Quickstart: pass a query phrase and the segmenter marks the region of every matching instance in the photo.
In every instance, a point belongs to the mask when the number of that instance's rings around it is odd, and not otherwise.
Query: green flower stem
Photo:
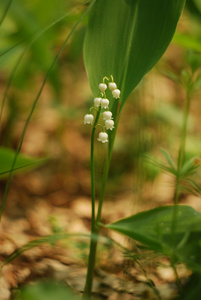
[[[85,296],[85,295],[90,296],[92,287],[93,276],[94,270],[95,261],[95,257],[94,253],[96,253],[96,248],[97,244],[95,240],[94,239],[95,233],[96,235],[95,220],[95,176],[94,155],[94,143],[96,127],[98,122],[101,110],[100,106],[99,109],[96,115],[91,135],[91,186],[91,230],[90,249],[88,263],[88,267],[86,280],[85,287],[83,295],[83,300]]]
[[[109,147],[107,156],[106,160],[103,174],[101,190],[100,195],[98,209],[96,220],[96,226],[97,230],[99,228],[99,224],[101,217],[102,207],[105,191],[106,184],[108,176],[109,169],[111,160],[112,152],[115,138],[116,134],[117,127],[118,125],[116,121],[115,126],[115,128],[112,135],[111,134],[111,139],[109,143]]]
[[[91,158],[90,156],[91,162],[91,192],[92,210],[92,232],[94,231],[95,221],[95,174],[94,157],[94,142],[96,127],[100,116],[101,108],[100,106],[99,109],[96,115],[96,116],[93,127],[91,137]]]
[[[90,249],[88,263],[88,267],[86,281],[83,296],[84,300],[86,295],[88,299],[91,297],[91,293],[93,280],[94,272],[96,257],[96,252],[98,240],[99,230],[100,225],[99,224],[101,217],[102,206],[104,197],[106,184],[109,170],[114,142],[115,139],[118,122],[116,123],[115,130],[112,132],[110,141],[109,142],[108,152],[104,168],[102,182],[101,191],[99,200],[98,211],[97,216],[95,221],[95,185],[94,162],[94,141],[95,127],[98,121],[98,120],[100,113],[100,109],[97,114],[92,132],[91,143],[91,182],[92,204],[92,217],[91,234]]]

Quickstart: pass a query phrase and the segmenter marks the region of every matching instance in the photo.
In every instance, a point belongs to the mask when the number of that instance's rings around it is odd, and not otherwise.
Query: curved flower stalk
[[[117,84],[113,81],[113,77],[111,74],[110,78],[104,77],[103,82],[99,84],[99,93],[101,94],[94,98],[94,107],[89,108],[89,113],[84,116],[84,124],[89,124],[93,125],[91,137],[91,192],[92,210],[91,233],[91,237],[89,258],[87,275],[85,288],[83,297],[91,294],[92,285],[96,254],[97,242],[97,237],[94,240],[94,236],[99,236],[99,224],[101,216],[102,207],[104,194],[109,168],[112,150],[111,144],[113,143],[116,131],[118,120],[114,121],[112,118],[112,113],[108,108],[113,104],[108,100],[109,94],[107,99],[106,96],[106,91],[111,95],[117,88]],[[96,196],[95,191],[95,181],[94,158],[94,148],[95,132],[97,127],[101,127],[102,129],[97,139],[100,142],[104,144],[108,144],[108,153],[106,158],[104,171],[102,179],[102,187],[98,205],[98,212],[96,217],[95,214],[95,200]],[[118,101],[119,103],[120,90],[118,90],[118,97],[115,96],[113,101]],[[92,110],[96,112],[96,114],[94,117],[91,113]],[[112,136],[110,133],[114,131]]]

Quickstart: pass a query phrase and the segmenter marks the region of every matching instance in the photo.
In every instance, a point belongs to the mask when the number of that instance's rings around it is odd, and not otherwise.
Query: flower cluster
[[[95,124],[97,127],[98,125],[102,127],[103,131],[99,133],[98,141],[104,143],[108,142],[108,136],[107,132],[104,131],[107,130],[113,130],[114,128],[114,124],[115,124],[112,117],[112,113],[109,109],[109,106],[110,102],[106,97],[106,91],[109,86],[109,89],[112,93],[113,98],[117,99],[120,98],[120,91],[117,87],[117,84],[113,81],[113,77],[111,75],[111,81],[106,77],[103,78],[103,82],[99,84],[100,96],[102,97],[98,97],[94,99],[94,107],[90,107],[89,114],[84,115],[84,124],[89,124],[93,125],[94,123],[94,117],[92,113],[91,115],[91,111],[93,108],[102,110],[101,111],[102,119],[104,123],[104,125],[99,124]],[[107,79],[107,85],[105,82]]]

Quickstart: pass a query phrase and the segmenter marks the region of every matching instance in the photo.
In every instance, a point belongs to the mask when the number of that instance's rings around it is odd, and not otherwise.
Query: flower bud
[[[106,108],[104,109],[108,108],[109,104],[109,100],[105,98],[102,98],[101,101],[101,108]]]
[[[93,125],[94,117],[92,114],[86,114],[84,117],[84,124],[89,124]]]
[[[108,141],[108,134],[105,132],[100,132],[99,134],[99,138],[97,140],[103,143],[109,142]]]
[[[103,120],[110,120],[112,117],[112,112],[110,111],[104,111],[103,114]]]
[[[99,106],[101,102],[101,98],[95,98],[94,101],[94,106],[97,107]]]
[[[114,121],[112,120],[106,120],[105,122],[105,126],[107,130],[112,130],[114,127]]]
[[[100,83],[99,86],[100,91],[103,93],[104,93],[107,88],[107,85],[104,83]]]
[[[120,90],[118,89],[114,89],[112,92],[113,97],[116,99],[118,99],[120,96]]]
[[[112,91],[116,89],[117,87],[116,83],[114,82],[110,82],[109,85],[109,89]]]

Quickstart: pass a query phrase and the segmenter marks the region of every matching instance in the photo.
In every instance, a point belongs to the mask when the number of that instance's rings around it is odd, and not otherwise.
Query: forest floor
[[[73,235],[57,242],[41,243],[36,243],[35,247],[23,252],[23,246],[29,242],[53,235],[58,235],[62,233],[80,234],[87,235],[90,231],[91,206],[88,188],[89,183],[84,182],[73,188],[73,178],[69,186],[59,173],[53,173],[48,180],[41,180],[41,175],[48,170],[44,168],[14,178],[5,212],[2,219],[0,231],[0,258],[3,263],[10,255],[18,249],[22,249],[15,258],[3,266],[0,282],[0,300],[13,299],[16,291],[20,286],[49,278],[65,283],[74,289],[78,293],[83,291],[85,281],[89,238]],[[96,299],[106,299],[110,300],[121,299],[127,300],[136,299],[156,299],[171,300],[177,293],[177,287],[175,283],[175,275],[166,258],[149,253],[138,260],[133,259],[123,252],[121,248],[111,244],[106,244],[101,242],[98,251],[93,290]],[[138,205],[131,191],[122,190],[114,199],[105,199],[102,219],[105,224],[130,215],[136,212],[152,208],[160,203],[147,201]],[[160,184],[171,179],[163,175],[155,185],[153,194],[149,198],[159,199],[163,195],[163,204],[169,204],[172,191],[171,185]],[[102,234],[115,240],[124,247],[128,247],[133,255],[140,254],[135,245],[122,236],[114,232],[103,232]],[[182,201],[201,210],[201,206],[195,196],[189,196]],[[185,282],[190,273],[183,266],[179,266],[178,270],[181,281]],[[80,194],[74,193],[79,188]],[[79,184],[74,180],[74,185]]]
[[[83,70],[78,82],[71,74],[66,74],[62,78],[65,83],[64,100],[54,109],[49,100],[51,91],[47,86],[29,127],[22,146],[21,152],[34,157],[49,157],[45,164],[30,172],[15,174],[12,180],[0,226],[0,260],[3,265],[0,280],[0,300],[15,300],[17,289],[26,284],[49,278],[69,285],[78,293],[82,293],[85,282],[91,221],[90,174],[89,152],[90,148],[90,128],[83,125],[83,117],[87,111],[88,101],[93,101],[85,74]],[[154,73],[146,86],[146,93],[137,91],[134,99],[129,99],[119,126],[103,209],[101,222],[107,224],[139,212],[163,205],[173,204],[174,184],[172,177],[160,172],[152,182],[143,180],[143,170],[137,170],[137,163],[140,151],[149,148],[150,153],[157,154],[160,147],[169,146],[175,158],[179,144],[181,112],[183,103],[183,94],[179,95],[178,88],[167,79]],[[173,300],[178,292],[174,273],[167,258],[152,253],[141,252],[132,241],[114,232],[101,229],[101,235],[117,241],[110,245],[101,239],[98,249],[93,290],[95,299],[122,300]],[[5,141],[8,136],[14,149],[21,135],[21,130],[27,115],[23,110],[24,101],[18,102],[20,115],[12,129],[3,126]],[[99,182],[106,150],[102,145],[96,145],[97,195],[100,189]],[[198,197],[190,195],[182,195],[181,204],[187,204],[201,212],[201,203]],[[195,133],[200,126],[200,102],[196,101],[192,108],[194,115],[198,115],[194,124]],[[182,283],[185,283],[190,273],[181,264],[177,270]],[[2,179],[0,183],[0,194],[1,200],[5,190],[6,180]],[[64,233],[71,235],[56,242],[50,236],[59,237]],[[161,104],[161,98],[167,106],[160,111],[161,115],[155,115]],[[136,148],[142,137],[146,143],[141,148]],[[177,111],[165,109],[177,107]],[[126,253],[121,247],[130,249]],[[197,138],[194,149],[197,148]],[[33,240],[37,240],[33,247]],[[23,246],[30,242],[30,246]]]

